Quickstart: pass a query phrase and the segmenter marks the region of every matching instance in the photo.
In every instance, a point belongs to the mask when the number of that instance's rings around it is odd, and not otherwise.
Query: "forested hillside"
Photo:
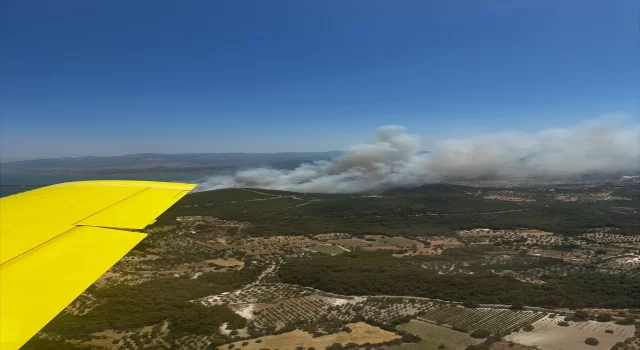
[[[561,307],[577,308],[588,307],[640,307],[640,277],[594,273],[578,273],[565,276],[546,276],[544,284],[525,283],[510,277],[496,275],[489,272],[473,274],[442,274],[424,269],[405,260],[393,257],[390,252],[358,252],[344,254],[334,257],[321,257],[307,260],[291,261],[280,267],[279,275],[283,282],[312,287],[331,292],[346,295],[385,295],[414,296],[474,303],[503,304],[523,303],[528,305],[552,308]]]
[[[200,215],[251,223],[248,233],[256,236],[310,234],[325,232],[346,232],[354,234],[437,235],[451,234],[460,229],[469,229],[481,227],[495,229],[511,229],[522,227],[569,235],[581,234],[590,229],[611,228],[622,234],[637,234],[640,230],[640,219],[626,208],[640,208],[640,201],[633,196],[636,192],[619,190],[630,195],[625,200],[589,201],[560,201],[557,195],[533,189],[514,190],[512,195],[527,201],[513,201],[488,199],[478,193],[483,189],[468,187],[452,187],[440,184],[434,184],[412,189],[398,189],[375,195],[347,195],[311,194],[245,189],[231,189],[196,193],[185,197],[158,219],[157,225],[171,224],[176,217]],[[594,189],[584,189],[586,194]],[[578,189],[570,193],[580,193]]]

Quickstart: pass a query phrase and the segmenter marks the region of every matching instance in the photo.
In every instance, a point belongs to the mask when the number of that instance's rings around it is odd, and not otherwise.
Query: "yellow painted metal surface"
[[[12,260],[0,266],[0,300],[2,319],[0,326],[2,349],[15,349],[23,344],[45,325],[142,239],[146,235],[141,233],[93,227],[76,227],[70,231],[53,239],[46,244],[42,244],[20,258]]]
[[[187,193],[196,185],[142,181],[82,181],[49,186],[0,199],[0,350],[18,349],[23,344],[105,272],[145,236],[141,233],[111,229],[105,227],[135,229],[143,228]]]
[[[145,187],[124,187],[118,186],[112,187],[87,185],[89,186],[70,186],[66,187],[52,186],[41,188],[24,193],[24,197],[20,194],[0,199],[0,221],[2,228],[24,223],[28,221],[49,224],[53,223],[62,224],[73,224],[86,218],[105,208],[124,200],[146,189]]]
[[[9,228],[0,231],[0,265],[47,241],[70,230],[75,227],[74,225],[52,224],[46,224],[27,222],[21,225],[15,225]]]
[[[127,200],[105,209],[77,223],[80,225],[120,228],[142,229],[152,222],[157,217],[180,198],[187,194],[187,191],[176,189],[166,189],[148,188],[127,199]],[[137,215],[128,215],[133,212]]]

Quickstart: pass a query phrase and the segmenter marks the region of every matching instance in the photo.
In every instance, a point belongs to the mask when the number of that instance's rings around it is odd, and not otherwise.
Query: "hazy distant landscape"
[[[304,162],[310,162],[316,160],[325,160],[339,155],[342,152],[333,151],[329,152],[292,152],[270,153],[221,153],[167,154],[135,154],[119,156],[101,157],[88,156],[84,157],[71,157],[4,162],[0,164],[0,172],[7,173],[50,174],[98,175],[153,173],[203,173],[207,174],[226,173],[239,169],[250,167],[269,166],[285,169],[295,167]]]
[[[212,176],[229,175],[248,168],[265,167],[280,169],[292,169],[315,160],[326,160],[341,154],[340,151],[310,153],[306,152],[292,152],[256,154],[246,153],[175,154],[138,154],[108,157],[72,157],[18,161],[0,163],[0,197],[21,192],[35,187],[63,182],[89,180],[142,180],[199,183]]]

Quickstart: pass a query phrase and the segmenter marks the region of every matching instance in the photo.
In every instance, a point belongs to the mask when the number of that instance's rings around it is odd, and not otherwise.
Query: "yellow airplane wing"
[[[138,181],[82,181],[58,184],[6,197],[0,199],[0,350],[18,349],[147,235],[141,233],[117,229],[141,229],[153,222],[162,213],[196,186],[191,184]]]

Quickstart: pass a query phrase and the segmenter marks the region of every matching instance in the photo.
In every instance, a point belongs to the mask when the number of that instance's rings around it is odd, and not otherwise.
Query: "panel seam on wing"
[[[146,234],[143,230],[145,229],[125,228],[117,228],[106,226],[96,225],[92,225],[80,224],[78,225],[73,226],[76,227],[89,227],[102,228],[106,229],[122,231],[129,232],[142,233]]]
[[[13,260],[18,258],[43,245],[48,243],[57,238],[71,231],[77,227],[75,224],[72,228],[52,237],[30,248],[11,258],[3,262],[0,266],[4,265],[12,261]]]
[[[173,197],[173,198],[180,197],[184,196],[185,195],[189,192],[191,191],[189,190],[184,190],[180,192]]]
[[[149,188],[143,188],[143,189],[127,197],[108,206],[107,206],[100,210],[95,212],[88,216],[76,222],[72,224],[79,227],[81,222],[90,218],[104,211],[121,203],[143,192]],[[92,226],[90,225],[84,225],[87,226]]]

